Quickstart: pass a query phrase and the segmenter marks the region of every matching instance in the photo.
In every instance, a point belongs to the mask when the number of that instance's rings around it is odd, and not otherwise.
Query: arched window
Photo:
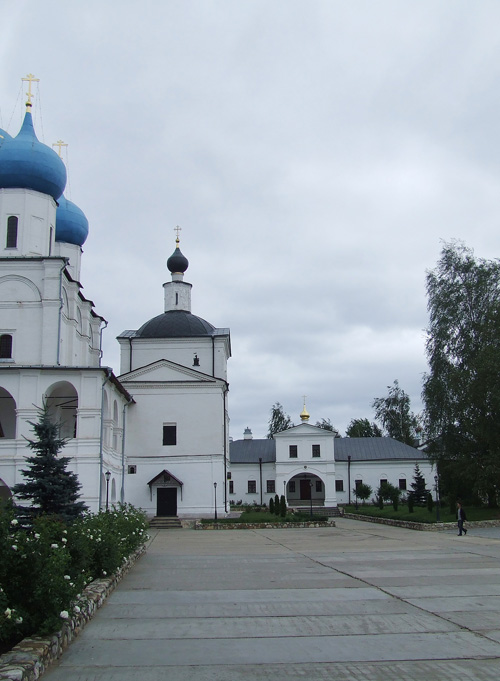
[[[17,248],[18,219],[16,216],[9,216],[7,222],[7,235],[6,248]]]
[[[8,359],[12,358],[12,336],[9,334],[2,334],[0,337],[0,358],[4,359]]]

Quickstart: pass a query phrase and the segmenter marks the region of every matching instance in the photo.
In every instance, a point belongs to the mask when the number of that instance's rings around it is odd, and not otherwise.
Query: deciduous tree
[[[271,409],[271,413],[268,425],[268,431],[267,438],[272,439],[276,433],[284,431],[293,426],[292,420],[288,414],[285,414],[283,407],[279,402],[276,402]]]
[[[496,505],[500,491],[500,343],[500,262],[475,258],[472,250],[457,241],[444,246],[436,268],[427,274],[427,285],[429,320],[426,349],[430,369],[424,380],[423,395],[426,411],[426,430],[432,441],[430,451],[435,460],[446,464],[448,472],[453,468],[468,479],[471,491],[488,498],[490,505]],[[458,476],[450,475],[450,488],[442,490],[449,495],[453,493],[453,478]]]
[[[375,398],[372,405],[375,411],[375,417],[382,425],[387,435],[399,441],[413,446],[417,438],[417,429],[419,425],[418,419],[411,410],[410,405],[410,399],[408,395],[399,385],[398,380],[395,380],[392,386],[388,386],[388,393],[385,397]]]
[[[370,423],[367,418],[358,418],[356,419],[352,419],[346,430],[346,436],[351,438],[368,437],[382,437],[382,431],[376,423]]]

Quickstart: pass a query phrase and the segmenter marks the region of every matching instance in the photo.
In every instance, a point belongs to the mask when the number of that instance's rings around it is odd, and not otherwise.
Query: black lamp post
[[[284,489],[284,495],[286,501],[286,484],[287,484],[286,480],[283,481]]]
[[[437,522],[440,522],[440,503],[439,484],[439,480],[438,475],[435,475],[434,480],[435,480],[436,496],[436,516]]]
[[[214,482],[214,499],[215,505],[214,520],[217,521],[217,500],[216,496],[217,488],[217,482]]]
[[[106,511],[108,511],[109,507],[109,484],[111,476],[111,472],[109,470],[105,473],[106,483]]]
[[[313,516],[313,511],[312,498],[313,482],[314,481],[310,480],[310,487],[311,491],[310,496],[310,513],[311,519]]]

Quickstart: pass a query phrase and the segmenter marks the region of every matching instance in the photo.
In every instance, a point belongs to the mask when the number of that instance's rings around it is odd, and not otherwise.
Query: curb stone
[[[335,527],[335,520],[327,521],[314,521],[279,523],[203,523],[196,521],[194,525],[194,530],[234,530],[257,529],[285,529],[306,528]]]
[[[93,580],[82,592],[82,598],[81,611],[63,623],[62,629],[50,636],[25,638],[10,651],[0,656],[0,681],[37,681],[53,662],[59,658],[67,647],[79,634],[101,606],[112,591],[140,557],[147,551],[145,544],[127,558],[121,567],[109,578]]]
[[[456,530],[457,522],[427,523],[423,523],[370,516],[360,514],[344,513],[342,517],[348,519],[358,520],[368,522],[388,525],[421,531],[429,531],[434,532]],[[479,528],[496,527],[500,526],[500,520],[484,520],[482,521],[467,521],[467,528]]]

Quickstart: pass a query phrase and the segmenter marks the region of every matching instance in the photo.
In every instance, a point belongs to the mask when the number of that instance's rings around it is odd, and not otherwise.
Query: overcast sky
[[[26,86],[20,79],[30,72],[41,80],[33,111],[37,136],[48,145],[62,138],[68,145],[69,186],[64,194],[83,210],[91,223],[82,263],[83,292],[110,323],[104,334],[104,363],[119,373],[118,333],[136,328],[163,311],[163,282],[171,279],[164,263],[175,247],[174,226],[181,225],[181,250],[191,263],[184,279],[193,284],[192,312],[219,327],[230,327],[233,356],[229,363],[231,436],[237,440],[248,425],[256,437],[265,437],[271,405],[278,400],[297,423],[305,393],[312,423],[326,417],[343,433],[352,417],[374,418],[371,404],[396,378],[411,398],[414,411],[420,411],[422,375],[425,371],[426,271],[437,264],[443,240],[462,239],[479,257],[496,258],[500,255],[500,3],[496,0],[141,0],[0,0],[0,126],[17,135],[23,116]]]

